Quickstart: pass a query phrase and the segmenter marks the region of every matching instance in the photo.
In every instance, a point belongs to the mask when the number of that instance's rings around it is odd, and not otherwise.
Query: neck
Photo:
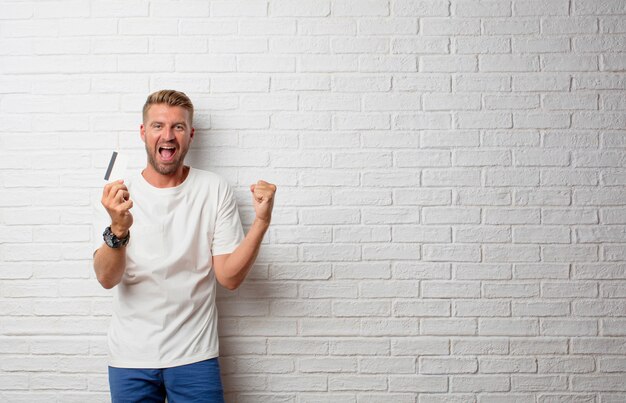
[[[182,165],[173,173],[168,175],[164,175],[156,171],[150,164],[142,171],[142,175],[147,182],[153,186],[159,188],[164,188],[175,187],[183,183],[188,175],[190,168],[189,166]]]

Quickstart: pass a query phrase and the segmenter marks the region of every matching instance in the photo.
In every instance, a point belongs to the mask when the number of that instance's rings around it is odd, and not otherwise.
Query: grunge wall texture
[[[228,402],[331,403],[618,403],[626,400],[626,0],[492,0],[9,1],[0,0],[0,402],[108,402],[105,354],[111,292],[99,287],[91,267],[91,204],[99,201],[106,166],[113,148],[129,154],[136,170],[144,165],[144,150],[138,134],[141,106],[149,92],[169,87],[187,92],[197,106],[197,137],[188,162],[221,174],[235,187],[245,230],[253,218],[248,185],[262,178],[278,185],[273,222],[253,273],[236,293],[220,290],[222,367]]]

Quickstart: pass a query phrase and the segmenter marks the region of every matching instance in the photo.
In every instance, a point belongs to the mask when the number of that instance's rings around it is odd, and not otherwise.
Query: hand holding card
[[[105,174],[104,179],[109,182],[103,189],[102,203],[110,216],[112,221],[111,228],[114,234],[119,237],[124,237],[128,231],[133,222],[133,217],[129,210],[132,208],[133,204],[126,186],[122,181],[126,175],[127,158],[123,155],[114,151]]]

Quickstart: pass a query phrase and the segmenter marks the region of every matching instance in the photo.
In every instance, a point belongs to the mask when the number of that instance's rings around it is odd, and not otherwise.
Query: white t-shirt
[[[232,253],[243,239],[244,235],[234,195],[226,180],[214,173],[191,168],[183,184],[170,188],[158,188],[151,186],[140,173],[124,181],[134,202],[131,211],[134,221],[130,231],[131,237],[126,249],[126,270],[120,283],[114,287],[113,313],[108,334],[109,366],[132,368],[162,368],[188,364],[219,356],[217,324],[217,310],[215,304],[216,281],[212,266],[212,256]],[[101,218],[94,226],[94,247],[99,248],[102,244],[102,232],[110,223],[110,218],[101,205]]]

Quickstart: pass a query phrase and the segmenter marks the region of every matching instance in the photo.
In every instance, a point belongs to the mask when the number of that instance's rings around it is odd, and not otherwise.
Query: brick
[[[495,95],[491,96],[485,96],[484,99],[486,109],[493,110],[506,110],[515,109],[519,110],[538,109],[540,102],[538,96],[532,95],[512,95],[510,96]]]
[[[479,247],[472,245],[424,245],[423,250],[423,256],[424,260],[433,261],[449,261],[472,262],[476,262],[480,260],[481,253]]]
[[[405,130],[404,129],[414,130],[417,129],[449,129],[451,126],[451,118],[449,113],[435,112],[429,112],[427,113],[401,114],[396,117],[394,121],[394,128]]]
[[[552,35],[582,34],[589,33],[596,33],[598,30],[598,26],[597,19],[590,17],[557,17],[555,18],[548,18],[543,20],[541,26],[543,34]]]
[[[209,17],[209,5],[201,1],[191,1],[183,4],[161,3],[157,3],[150,8],[152,16],[157,17]]]
[[[436,38],[420,37],[419,39],[413,38],[399,38],[393,39],[391,45],[392,53],[401,54],[445,54],[449,53],[449,40],[446,38]]]
[[[347,337],[349,338],[337,338],[330,341],[330,355],[364,355],[368,356],[373,355],[389,355],[390,349],[389,340],[380,338],[376,339],[368,338],[356,339]]]
[[[400,281],[388,281],[384,282],[376,281],[364,281],[359,284],[359,296],[367,298],[393,298],[402,295],[404,299],[419,296],[419,286],[417,281],[402,280]]]
[[[602,284],[600,287],[600,295],[606,298],[623,298],[626,293],[626,282],[614,282],[616,283]]]
[[[263,17],[267,15],[267,3],[264,1],[250,1],[245,0],[241,1],[218,1],[210,3],[210,13],[212,17]],[[199,5],[201,11],[205,11],[206,3],[203,7]],[[191,14],[190,17],[194,17],[199,16]]]
[[[425,279],[451,279],[449,264],[441,263],[412,263],[408,264],[396,263],[393,269],[393,274],[394,278],[406,280]]]
[[[424,35],[428,36],[432,35],[449,36],[472,35],[476,35],[480,33],[480,22],[478,19],[468,18],[423,18],[420,32]]]
[[[567,55],[562,55],[558,56],[552,55],[542,55],[540,63],[542,71],[595,71],[599,70],[599,62],[597,56]]]
[[[539,285],[532,282],[509,282],[511,283],[486,282],[483,286],[483,296],[490,298],[518,298],[539,297]]]
[[[478,368],[478,364],[475,358],[440,357],[439,357],[420,357],[419,362],[419,374],[448,374],[471,373],[475,373]]]
[[[450,316],[450,302],[442,300],[434,301],[427,301],[409,302],[397,301],[393,306],[393,314],[397,317],[427,317]]]
[[[512,240],[516,243],[571,243],[569,228],[559,227],[551,228],[553,227],[535,226],[519,226],[514,228],[513,229]]]
[[[504,373],[532,373],[537,372],[537,364],[536,359],[523,357],[508,357],[504,358],[494,357],[481,357],[479,360],[479,364],[478,368],[481,373],[493,374]]]
[[[485,185],[488,186],[500,187],[505,186],[535,186],[539,185],[539,171],[532,169],[512,169],[503,168],[499,169],[488,169],[485,173]]]
[[[274,18],[263,19],[263,18],[256,17],[251,19],[242,19],[239,23],[239,33],[242,35],[265,35],[269,36],[280,35],[292,35],[296,33],[296,22],[297,21],[285,18],[278,19]],[[234,23],[229,20],[223,22],[227,29],[226,33],[237,34],[237,25],[236,20]],[[207,27],[204,30],[213,28]],[[213,23],[213,18],[210,22]]]
[[[491,37],[459,37],[453,39],[454,47],[457,54],[483,54],[506,53],[511,53],[511,40],[507,38]]]
[[[380,56],[360,55],[358,61],[359,71],[368,73],[373,72],[379,73],[392,72],[417,72],[417,61],[415,56]],[[351,71],[356,70],[351,67]]]
[[[516,264],[513,269],[513,277],[520,279],[567,279],[569,276],[569,265],[565,264]]]
[[[489,392],[508,391],[510,387],[510,382],[509,377],[505,376],[487,375],[481,375],[463,376],[459,375],[450,377],[450,392],[471,392],[475,393],[482,392]]]
[[[520,35],[539,34],[540,27],[538,19],[528,18],[500,19],[495,18],[493,19],[487,19],[483,24],[483,34],[492,35]]]
[[[394,392],[447,392],[447,377],[435,375],[414,375],[412,376],[392,376],[389,380],[389,391]]]
[[[389,316],[391,311],[389,302],[379,301],[335,301],[333,304],[333,314],[338,317],[364,317],[385,316]]]
[[[569,2],[565,0],[558,0],[547,3],[539,0],[527,0],[525,1],[517,1],[513,3],[513,11],[514,15],[523,16],[545,16],[564,15],[568,15],[569,11]]]
[[[450,166],[450,152],[446,151],[427,151],[400,151],[396,152],[396,165],[400,167],[420,167],[443,166]]]
[[[327,373],[357,372],[357,362],[356,358],[331,358],[323,357],[319,358],[303,358],[298,361],[298,368],[300,372],[307,373],[318,373],[316,372]]]
[[[505,17],[511,15],[511,8],[509,4],[497,1],[464,0],[461,0],[454,3],[452,8],[454,16],[463,17]]]
[[[463,55],[459,56],[451,55],[446,55],[444,56],[423,56],[419,58],[419,71],[428,73],[453,72],[475,72],[478,68],[477,60],[475,56]]]
[[[454,115],[455,127],[461,129],[486,129],[509,128],[513,127],[513,120],[511,114],[507,113],[491,112],[459,112]]]
[[[479,70],[486,72],[526,72],[539,71],[539,59],[535,56],[511,55],[479,55]]]
[[[604,300],[585,300],[581,299],[572,302],[573,315],[585,317],[589,316],[593,317],[598,316],[626,316],[626,305],[618,301]]]
[[[365,262],[361,263],[339,263],[333,265],[333,274],[335,278],[340,279],[387,279],[391,278],[389,265],[383,262]]]
[[[541,391],[543,390],[548,391],[566,391],[568,388],[568,378],[562,375],[513,375],[511,378],[511,391]]]
[[[480,99],[477,95],[471,94],[464,95],[460,94],[430,94],[424,97],[424,110],[431,110],[435,111],[440,110],[476,110],[480,109]]]
[[[424,223],[427,224],[478,224],[480,221],[480,213],[477,209],[471,208],[447,207],[426,207],[424,213]]]
[[[540,324],[540,331],[542,335],[551,336],[592,336],[598,334],[598,325],[596,320],[559,319],[541,319]]]
[[[423,335],[477,335],[477,324],[475,319],[463,318],[442,319],[440,318],[427,318],[421,320],[421,326],[420,333]]]
[[[626,11],[626,6],[620,0],[602,0],[597,2],[586,0],[575,0],[572,5],[574,14],[590,15],[615,14],[624,14]]]
[[[369,229],[361,227],[340,228],[342,227],[333,229],[333,238],[334,242],[345,242],[349,243],[356,242],[387,242],[391,240],[391,237],[389,233],[389,229],[384,227],[380,228]]]
[[[444,227],[422,226],[410,226],[404,225],[400,227],[392,229],[392,239],[396,242],[451,242],[451,237],[449,229]]]
[[[362,98],[362,108],[366,111],[391,111],[412,110],[416,110],[420,109],[420,99],[419,95],[402,93],[387,93],[383,94],[365,95]]]
[[[502,301],[468,300],[454,301],[454,316],[461,317],[488,317],[511,316],[511,310],[510,303]]]
[[[283,0],[273,0],[269,2],[269,15],[275,17],[322,17],[330,15],[330,1],[317,1],[307,0],[303,1]]]
[[[488,336],[503,336],[507,335],[526,336],[538,335],[539,333],[538,321],[535,319],[504,319],[500,318],[496,319],[486,318],[482,318],[479,320],[478,333],[479,335]]]
[[[292,354],[327,354],[329,351],[329,342],[324,340],[319,340],[304,338],[290,338],[284,339],[276,338],[268,339],[268,352],[273,355]]]
[[[377,76],[343,76],[333,77],[332,82],[332,87],[334,91],[341,92],[382,92],[389,91],[391,87],[391,77],[381,76],[375,75]]]
[[[454,165],[465,166],[488,166],[507,165],[511,165],[511,154],[507,151],[454,151],[453,158],[454,156]]]
[[[613,373],[618,372],[616,373],[624,372],[626,367],[626,360],[622,357],[612,357],[610,358],[599,358],[598,363],[598,368],[600,372],[605,373]]]
[[[624,384],[622,375],[609,375],[603,374],[602,376],[590,375],[573,375],[571,378],[572,391],[579,391],[588,392],[599,391],[605,392],[614,391],[626,391],[626,386]]]
[[[508,190],[490,189],[483,188],[479,190],[473,189],[458,189],[456,192],[455,200],[458,205],[510,205],[512,200],[511,195]],[[471,227],[468,231],[461,230],[457,232],[460,234],[474,232],[483,232],[477,229],[475,231]],[[495,228],[490,228],[487,226],[484,232],[488,234],[498,232]],[[470,154],[468,154],[468,161]]]
[[[349,19],[344,19],[336,20],[327,18],[325,19],[314,19],[298,20],[298,30],[304,35],[355,35],[357,31],[357,26],[356,22]]]
[[[569,246],[563,245],[561,246],[542,246],[542,253],[543,257],[546,262],[563,261],[567,255],[570,261],[574,262],[589,261],[596,261],[598,253],[596,246]]]
[[[435,0],[398,0],[392,3],[392,14],[394,15],[406,17],[413,16],[423,17],[442,16],[449,16],[448,4],[444,2],[440,2]]]
[[[356,16],[389,16],[389,5],[387,1],[377,0],[366,0],[365,2],[357,0],[340,0],[332,3],[332,15],[337,17]]]
[[[568,345],[567,338],[550,338],[546,337],[539,339],[536,336],[531,338],[517,338],[511,339],[510,346],[510,351],[511,355],[521,355],[546,354],[559,355],[568,353]]]
[[[557,316],[568,316],[570,313],[569,304],[565,302],[512,302],[512,315],[522,317],[529,316],[534,317]]]
[[[546,170],[541,173],[541,183],[550,186],[585,186],[583,185],[594,186],[598,184],[597,174],[586,170],[581,170],[571,171],[564,173],[556,170]]]
[[[453,354],[465,355],[488,354],[486,355],[508,354],[509,350],[509,346],[508,339],[495,337],[479,337],[465,338],[456,338],[452,340],[452,350]]]
[[[594,358],[590,357],[547,357],[545,358],[541,357],[537,359],[538,372],[543,373],[582,373],[593,372],[595,368]]]
[[[448,169],[425,169],[423,172],[423,184],[426,186],[479,186],[480,182],[480,172],[476,169]]]
[[[416,364],[414,358],[392,357],[376,357],[374,358],[363,358],[359,359],[359,368],[361,373],[376,374],[402,374],[407,373],[411,374],[416,372]]]
[[[361,35],[413,35],[417,34],[418,28],[417,20],[414,18],[392,18],[383,19],[379,18],[375,19],[363,18],[359,19],[358,32]]]
[[[326,376],[308,375],[300,375],[296,376],[290,375],[282,375],[280,376],[276,375],[268,378],[268,389],[272,391],[323,391],[327,390],[327,385],[328,381]]]

